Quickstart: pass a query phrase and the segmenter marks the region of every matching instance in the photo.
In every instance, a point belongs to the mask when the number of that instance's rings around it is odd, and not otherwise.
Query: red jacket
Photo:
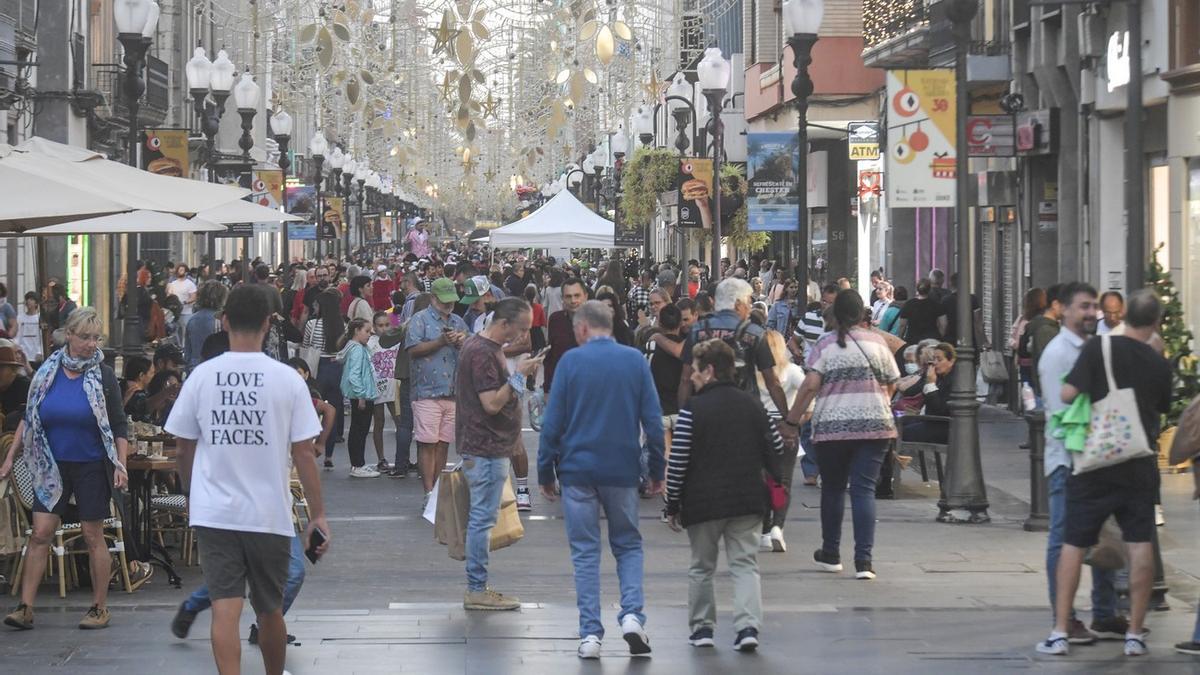
[[[372,306],[377,311],[384,311],[392,307],[391,295],[395,288],[393,279],[376,279],[372,285]]]

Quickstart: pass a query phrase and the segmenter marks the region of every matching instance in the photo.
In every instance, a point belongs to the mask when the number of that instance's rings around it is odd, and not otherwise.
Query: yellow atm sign
[[[879,134],[879,124],[875,121],[862,121],[847,123],[848,141],[848,158],[853,161],[861,161],[876,160],[880,159]]]

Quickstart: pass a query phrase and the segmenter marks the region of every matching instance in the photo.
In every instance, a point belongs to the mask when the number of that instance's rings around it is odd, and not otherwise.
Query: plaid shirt
[[[631,311],[631,315],[636,315],[636,310],[642,310],[649,311],[651,289],[644,287],[639,284],[634,286],[630,291],[628,300]]]

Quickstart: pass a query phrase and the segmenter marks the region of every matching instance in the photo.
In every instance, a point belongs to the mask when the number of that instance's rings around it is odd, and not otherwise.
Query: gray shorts
[[[247,582],[249,586],[251,606],[257,614],[268,614],[281,609],[290,558],[291,538],[275,534],[244,532],[203,527],[196,527],[201,566],[211,600],[245,598]]]

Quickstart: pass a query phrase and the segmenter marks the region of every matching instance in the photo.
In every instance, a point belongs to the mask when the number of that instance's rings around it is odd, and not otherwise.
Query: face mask
[[[915,363],[905,363],[905,369],[906,373],[910,375],[919,373],[919,365]]]

